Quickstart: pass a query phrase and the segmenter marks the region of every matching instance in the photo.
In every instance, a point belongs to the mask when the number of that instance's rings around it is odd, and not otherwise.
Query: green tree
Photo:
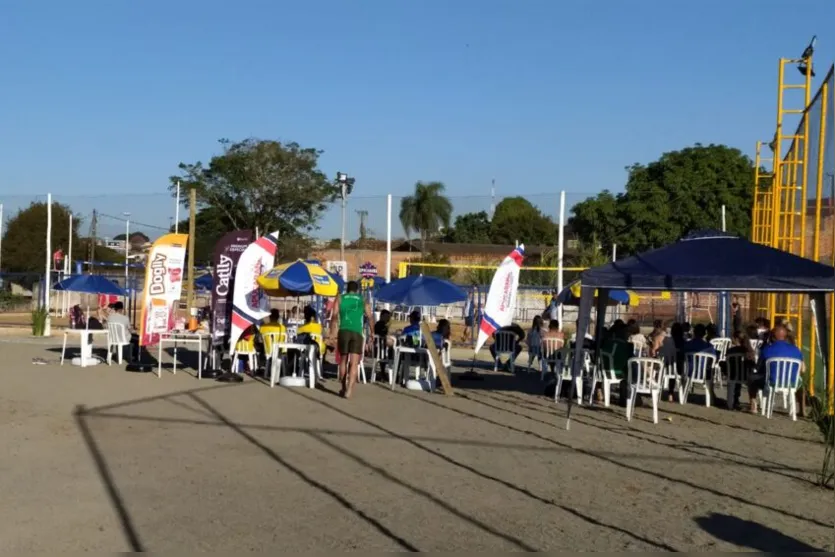
[[[286,143],[270,140],[247,139],[236,143],[224,139],[220,141],[223,148],[222,154],[213,157],[206,168],[201,162],[178,165],[182,175],[170,177],[172,192],[179,180],[183,191],[195,188],[200,209],[212,208],[221,213],[230,230],[239,229],[258,230],[263,233],[278,230],[280,234],[279,242],[285,236],[294,241],[315,229],[318,221],[328,204],[335,200],[338,189],[317,166],[322,150],[303,147],[293,142]],[[184,204],[188,204],[188,195],[183,195]]]
[[[603,248],[600,242],[599,243],[594,235],[590,241],[580,241],[575,258],[578,267],[584,267],[588,268],[600,266],[610,262],[611,258]]]
[[[93,246],[94,252],[94,261],[101,263],[124,263],[124,252],[119,252],[106,246],[101,245],[96,242]],[[90,238],[80,238],[78,242],[73,244],[73,260],[87,260],[90,253]]]
[[[402,225],[407,235],[413,232],[419,233],[421,244],[421,251],[425,253],[425,242],[443,227],[448,228],[450,224],[453,208],[449,199],[444,195],[445,187],[442,182],[416,182],[414,194],[403,198],[401,202],[399,217]]]
[[[617,243],[619,252],[630,254],[667,244],[692,231],[704,228],[719,228],[721,224],[721,206],[726,205],[727,231],[746,236],[750,233],[750,215],[754,185],[754,168],[751,160],[737,149],[721,145],[697,145],[668,153],[648,165],[636,164],[628,168],[629,174],[625,192],[613,197],[609,192],[604,192],[575,206],[570,224],[581,240],[588,242],[594,238],[608,250],[612,243]]]
[[[445,265],[442,267],[426,267],[418,265],[409,265],[409,274],[414,275],[422,275],[438,277],[449,280],[453,278],[457,273],[457,269],[451,266],[449,257],[433,252],[424,255],[420,258],[413,261],[413,263],[438,264]]]
[[[467,213],[456,217],[453,226],[447,236],[448,241],[457,243],[480,244],[487,244],[491,242],[490,231],[491,233],[491,226],[488,215],[484,210],[476,213]]]
[[[10,272],[28,272],[41,273],[45,272],[46,248],[47,206],[46,202],[33,202],[28,207],[17,212],[6,224],[2,245],[2,270]],[[69,222],[71,211],[69,206],[58,203],[52,203],[52,214],[51,248],[53,252],[62,249],[66,255],[69,245]],[[73,245],[75,250],[78,245],[78,229],[81,219],[73,218]]]
[[[195,265],[207,265],[211,263],[215,246],[219,239],[227,233],[235,229],[223,211],[213,206],[206,206],[198,211],[195,216]],[[179,222],[176,228],[172,226],[169,231],[173,233],[175,229],[182,233],[187,233],[189,229],[189,219]]]
[[[596,196],[589,198],[575,205],[572,209],[573,216],[569,220],[569,225],[582,243],[595,245],[602,244],[607,250],[611,249],[611,244],[617,242],[617,237],[624,227],[619,213],[618,198],[608,190],[604,190]]]
[[[556,240],[556,226],[550,218],[542,214],[540,210],[523,197],[509,197],[504,199],[496,206],[491,225],[491,239],[493,243],[513,245],[517,240],[521,243],[542,244],[550,243]]]

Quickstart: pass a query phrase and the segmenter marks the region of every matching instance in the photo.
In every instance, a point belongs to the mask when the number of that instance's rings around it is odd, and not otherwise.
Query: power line
[[[169,229],[161,226],[149,224],[133,220],[130,220],[131,224],[134,224],[138,226],[155,229],[167,232]],[[118,221],[122,222],[126,222],[129,220],[127,218],[115,216],[99,212],[96,214],[100,217],[106,217]]]

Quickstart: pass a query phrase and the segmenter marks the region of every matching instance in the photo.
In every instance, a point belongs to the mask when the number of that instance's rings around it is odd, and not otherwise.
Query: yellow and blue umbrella
[[[608,305],[621,305],[636,306],[639,302],[639,297],[634,291],[614,289],[609,291],[609,300]],[[579,305],[579,301],[581,293],[581,285],[580,281],[575,281],[558,294],[557,299],[557,304],[568,305]],[[599,291],[595,290],[594,295],[596,299]]]
[[[339,292],[339,285],[332,275],[319,265],[310,261],[304,261],[300,259],[294,262],[279,265],[257,278],[258,283],[268,295],[278,297],[317,295],[327,297],[337,296]]]

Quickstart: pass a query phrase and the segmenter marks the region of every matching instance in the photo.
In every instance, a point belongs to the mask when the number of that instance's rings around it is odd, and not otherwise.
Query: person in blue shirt
[[[685,343],[681,349],[684,354],[684,358],[688,365],[692,360],[691,355],[697,353],[704,353],[713,355],[714,357],[718,357],[716,350],[706,339],[707,329],[704,325],[698,324],[693,329],[693,338]],[[713,366],[706,370],[705,377],[710,386],[710,395],[711,399],[716,400],[715,394],[713,390]]]
[[[421,323],[421,313],[417,310],[413,310],[409,316],[409,324],[403,329],[401,334],[404,338],[404,343],[408,346],[419,347],[421,343],[420,341],[421,333],[420,327]]]
[[[776,369],[766,370],[765,364],[768,359],[775,358],[790,358],[799,360],[801,364],[791,371],[791,376],[790,380],[794,383],[803,369],[803,356],[801,350],[788,340],[789,336],[787,328],[782,325],[776,325],[771,334],[771,342],[763,347],[760,352],[758,373],[750,380],[749,389],[749,395],[751,403],[751,413],[757,413],[756,401],[758,392],[765,388],[766,372],[771,382],[776,381]]]
[[[451,327],[450,322],[446,319],[442,319],[437,322],[436,330],[432,332],[432,336],[438,351],[442,351],[444,346],[444,341],[449,339],[451,335]]]

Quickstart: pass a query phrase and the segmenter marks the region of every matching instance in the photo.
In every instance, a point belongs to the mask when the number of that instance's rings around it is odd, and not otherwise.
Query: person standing
[[[374,319],[370,307],[359,293],[359,284],[355,281],[349,281],[346,286],[346,293],[339,296],[336,301],[333,313],[335,322],[330,331],[337,331],[336,348],[340,356],[338,376],[342,386],[340,396],[350,398],[357,379],[359,361],[364,349],[364,317],[368,319],[371,330],[375,329]]]

